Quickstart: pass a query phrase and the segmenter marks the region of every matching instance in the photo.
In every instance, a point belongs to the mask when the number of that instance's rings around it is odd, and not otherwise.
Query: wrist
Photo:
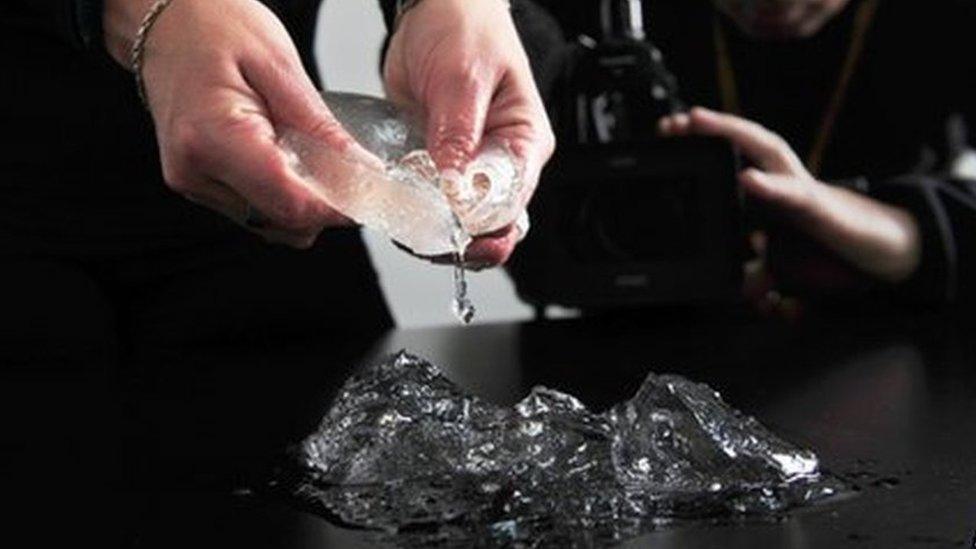
[[[827,228],[824,243],[862,270],[885,282],[898,283],[910,278],[918,268],[921,258],[921,238],[918,223],[914,216],[906,210],[879,201],[847,189],[826,186],[825,198],[830,204],[824,209],[829,212],[828,218],[824,220],[823,227]]]
[[[131,69],[131,52],[140,26],[145,16],[153,6],[155,0],[104,0],[102,23],[105,47],[110,56],[121,65],[127,69]]]
[[[437,0],[396,0],[393,21],[390,31],[392,35],[399,27],[402,19],[410,13],[417,6],[423,4],[428,4]],[[512,6],[512,0],[482,0],[480,1],[496,4],[504,8],[505,10],[510,11]]]

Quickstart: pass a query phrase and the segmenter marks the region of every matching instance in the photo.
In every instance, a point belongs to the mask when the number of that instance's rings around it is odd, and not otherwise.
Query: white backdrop
[[[377,0],[326,0],[320,15],[315,49],[322,75],[327,89],[383,95],[378,68],[379,52],[385,31]],[[449,268],[430,265],[411,257],[394,247],[386,239],[366,231],[366,241],[389,305],[399,326],[408,327],[451,325],[458,323],[450,311],[450,299],[453,291],[452,274]],[[469,280],[470,293],[478,310],[475,322],[480,323],[530,318],[531,310],[519,301],[509,280],[501,269],[488,272],[472,275]]]

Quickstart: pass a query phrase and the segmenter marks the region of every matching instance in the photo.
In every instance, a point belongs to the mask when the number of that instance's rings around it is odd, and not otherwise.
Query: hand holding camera
[[[664,117],[658,126],[662,135],[675,137],[692,135],[724,138],[731,142],[753,166],[738,173],[739,184],[745,195],[787,225],[834,253],[859,270],[885,282],[895,283],[906,280],[914,273],[920,261],[921,245],[917,223],[908,212],[845,189],[820,182],[812,176],[786,141],[760,125],[742,118],[696,107],[688,113]]]

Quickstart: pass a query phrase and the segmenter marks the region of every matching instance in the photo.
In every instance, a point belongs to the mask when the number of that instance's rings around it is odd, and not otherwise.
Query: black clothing
[[[335,353],[345,353],[345,348],[358,346],[393,325],[374,278],[361,276],[371,270],[357,230],[345,229],[326,232],[311,250],[298,251],[282,246],[271,246],[251,236],[162,249],[98,255],[70,254],[13,254],[2,256],[3,281],[0,291],[5,313],[0,316],[0,364],[55,364],[142,360],[146,355],[204,346],[241,344],[258,347],[307,341],[335,343]]]
[[[910,210],[920,222],[924,238],[922,267],[913,280],[899,288],[900,298],[926,302],[971,302],[976,299],[976,184],[954,180],[943,173],[953,151],[947,140],[949,120],[962,119],[976,132],[976,94],[970,84],[976,80],[976,63],[968,53],[972,48],[971,32],[976,26],[976,3],[968,0],[942,0],[921,6],[911,2],[881,2],[865,50],[825,155],[822,179],[841,182],[865,178],[868,194]],[[836,83],[850,43],[854,14],[861,0],[855,0],[812,39],[775,43],[751,40],[722,15],[720,21],[727,37],[744,115],[783,135],[803,159],[809,150]],[[677,75],[686,103],[721,109],[713,31],[716,12],[710,0],[660,0],[645,2],[645,23],[650,39],[664,52],[667,65]],[[574,40],[580,33],[599,38],[598,2],[565,3],[558,0],[539,0],[560,22],[566,36]]]

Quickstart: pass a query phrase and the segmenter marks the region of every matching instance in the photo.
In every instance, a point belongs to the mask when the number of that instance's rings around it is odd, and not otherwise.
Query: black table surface
[[[784,438],[816,450],[826,468],[849,479],[860,488],[852,497],[799,511],[777,521],[689,523],[652,532],[623,544],[638,547],[976,547],[976,325],[947,314],[846,316],[790,323],[684,314],[643,314],[578,320],[393,331],[368,345],[350,349],[346,342],[328,340],[251,348],[244,346],[176,350],[156,356],[134,381],[118,381],[115,392],[123,396],[119,425],[106,436],[122,457],[107,460],[113,481],[110,511],[91,511],[100,504],[81,487],[65,493],[49,487],[41,505],[22,505],[52,525],[85,509],[123,534],[126,544],[140,547],[217,546],[297,548],[370,546],[375,537],[365,532],[342,529],[288,504],[247,495],[249,487],[285,449],[314,430],[340,383],[356,368],[403,348],[430,359],[460,386],[500,404],[513,404],[537,384],[573,393],[597,411],[631,396],[649,371],[677,373],[713,386],[735,407],[755,416]],[[56,463],[50,477],[77,480],[85,471],[60,471]]]

